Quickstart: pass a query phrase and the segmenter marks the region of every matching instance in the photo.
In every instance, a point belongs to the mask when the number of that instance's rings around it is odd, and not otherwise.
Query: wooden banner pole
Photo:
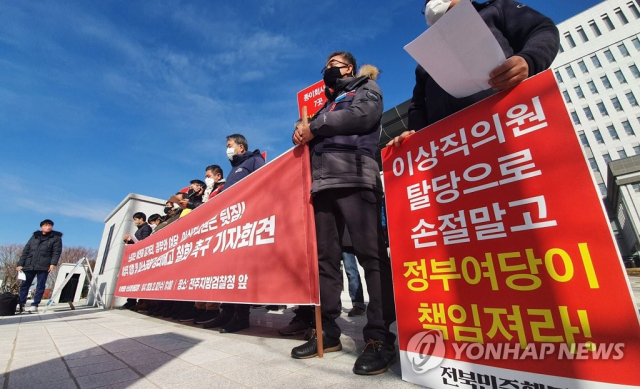
[[[321,306],[315,306],[315,315],[316,331],[317,341],[318,357],[322,359],[324,354],[323,347],[323,332],[322,327],[321,310]]]

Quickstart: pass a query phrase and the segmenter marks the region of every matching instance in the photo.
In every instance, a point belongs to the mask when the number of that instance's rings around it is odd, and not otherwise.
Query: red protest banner
[[[324,92],[325,90],[325,83],[321,80],[316,83],[304,89],[297,93],[298,106],[299,110],[299,116],[303,118],[303,107],[307,107],[307,112],[308,118],[310,118],[323,107],[327,99]]]
[[[319,304],[318,271],[314,220],[310,194],[310,161],[307,147],[296,147],[268,164],[183,217],[144,240],[126,247],[116,288],[116,296],[150,299],[270,304]]]
[[[606,215],[551,70],[474,105],[411,136],[399,148],[389,147],[382,152],[403,379],[430,387],[541,388],[619,388],[640,386],[637,364],[640,359],[640,329],[638,315]]]

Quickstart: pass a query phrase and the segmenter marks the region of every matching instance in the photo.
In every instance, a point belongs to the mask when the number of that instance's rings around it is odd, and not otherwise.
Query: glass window
[[[582,60],[581,59],[578,63],[579,67],[583,74],[584,73],[588,73],[588,70],[586,65],[584,61]]]
[[[628,120],[625,120],[621,122],[624,129],[627,135],[632,136],[634,136],[635,135],[633,130]]]
[[[577,111],[571,111],[571,116],[574,123],[575,124],[577,125],[580,124],[580,121],[578,116],[576,112]]]
[[[604,14],[606,15],[602,15],[602,19],[607,27],[609,31],[611,31],[615,29],[615,27],[610,19],[608,15]]]
[[[638,103],[633,92],[629,92],[625,94],[629,102],[632,106],[638,106]]]
[[[621,84],[625,84],[627,83],[626,79],[621,70],[618,70],[613,73],[617,76],[616,77]]]
[[[571,79],[576,77],[574,72],[571,66],[572,65],[570,65],[565,68],[567,73]]]
[[[115,224],[110,227],[110,228],[107,241],[106,242],[106,246],[105,246],[102,260],[99,271],[99,275],[101,275],[104,273],[106,262],[111,245],[111,241],[113,236],[115,225]],[[94,267],[95,269],[95,264]]]
[[[588,140],[585,134],[581,132],[579,135],[579,138],[582,145],[587,147],[589,146],[588,141]]]
[[[556,78],[558,82],[562,83],[563,81],[563,80],[559,71],[557,70],[556,69],[555,74]]]
[[[603,102],[599,102],[595,105],[597,105],[598,109],[602,116],[608,116],[608,112]]]
[[[588,41],[588,38],[582,27],[580,26],[581,27],[577,27],[577,31],[583,43]]]
[[[611,157],[609,153],[605,153],[602,155],[604,160],[607,165],[612,161]]]
[[[584,107],[583,110],[588,120],[594,120],[594,118],[591,109],[588,107]]]
[[[610,49],[606,49],[604,52],[606,58],[610,63],[615,62],[615,56],[614,58],[613,54]]]
[[[621,149],[617,150],[619,157],[622,159],[627,157],[627,154],[625,150],[624,149]]]
[[[640,183],[636,183],[632,184],[632,187],[635,192],[640,192]]]
[[[580,86],[575,86],[574,89],[578,97],[579,98],[581,99],[585,97],[582,90]]]
[[[572,48],[576,47],[576,44],[574,40],[569,32],[568,32],[564,34],[565,38],[568,43],[570,47],[571,48]]]
[[[590,26],[592,31],[596,37],[602,35],[600,30],[594,20],[592,20],[588,22]]]
[[[600,190],[600,195],[606,197],[607,195],[607,189],[605,185],[606,184],[601,183],[599,185],[598,183],[599,192]]]
[[[630,56],[629,52],[626,47],[624,43],[622,43],[618,45],[618,48],[621,54],[625,57],[626,57]]]
[[[633,40],[632,38],[632,43],[633,43],[635,48],[637,49],[635,50],[640,50],[640,39],[636,38],[634,38]]]
[[[611,89],[612,87],[612,86],[607,76],[606,75],[601,77],[601,80],[603,84],[606,89]]]
[[[563,53],[564,51],[562,44],[560,42],[559,47],[559,53]]]
[[[615,11],[616,14],[622,25],[624,25],[628,24],[628,20],[620,8],[616,8]]]
[[[571,99],[569,94],[567,90],[566,90],[562,92],[566,103],[571,103]]]
[[[637,144],[633,146],[632,147],[634,154],[635,155],[640,155],[640,145],[637,145]]]
[[[602,136],[600,132],[601,131],[597,129],[593,131],[593,134],[598,144],[604,144],[604,141]]]
[[[636,65],[634,64],[629,67],[629,68],[632,74],[635,78],[640,78],[640,71]]]
[[[633,2],[629,2],[627,5],[636,19],[640,18],[640,13],[638,9],[634,3]]]
[[[597,55],[594,54],[591,58],[593,65],[597,68],[601,68],[602,66],[597,56]]]
[[[613,140],[619,140],[619,137],[615,128],[613,125],[609,125],[608,127],[607,125],[607,129],[610,135]]]
[[[623,109],[619,100],[617,97],[612,97],[611,100],[612,104],[616,110],[617,111],[622,111]]]
[[[599,169],[596,161],[595,158],[588,158],[588,160],[591,170],[595,172],[599,172]]]
[[[587,84],[591,93],[596,94],[598,93],[597,88],[594,82],[592,81],[588,81]]]

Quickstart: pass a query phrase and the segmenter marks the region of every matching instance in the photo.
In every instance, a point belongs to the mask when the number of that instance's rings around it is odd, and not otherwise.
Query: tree
[[[5,272],[5,277],[3,287],[7,291],[11,293],[17,293],[20,285],[20,283],[17,279],[17,272],[16,268],[21,254],[23,250],[24,246],[19,244],[9,244],[5,245],[0,245],[0,271]]]
[[[51,272],[47,280],[47,289],[53,289],[57,276],[58,276],[59,266],[65,263],[71,263],[75,264],[80,258],[87,257],[89,261],[94,267],[97,256],[97,250],[93,248],[89,248],[81,246],[76,246],[74,247],[64,247],[57,267]]]

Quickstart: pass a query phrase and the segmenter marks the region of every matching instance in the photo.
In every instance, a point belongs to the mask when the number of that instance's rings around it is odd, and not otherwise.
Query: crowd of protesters
[[[322,336],[324,353],[341,350],[341,330],[336,320],[342,313],[340,294],[343,288],[341,262],[347,271],[353,306],[350,316],[367,314],[367,322],[363,329],[365,345],[353,368],[355,374],[370,375],[382,373],[396,360],[395,335],[388,329],[395,320],[391,267],[384,232],[383,190],[375,154],[380,135],[383,107],[383,95],[376,81],[380,71],[371,65],[358,67],[354,55],[340,50],[329,55],[322,71],[327,102],[308,122],[297,121],[292,138],[294,144],[309,146],[311,158],[312,191],[317,239],[321,311],[323,334],[315,334],[313,308],[304,306],[298,307],[290,324],[279,331],[281,335],[305,334],[306,343],[291,350],[291,357],[300,359],[318,356],[318,336]],[[420,65],[416,70],[416,82],[409,110],[409,130],[389,142],[388,146],[399,145],[408,136],[429,125],[501,90],[509,88],[549,67],[558,51],[559,45],[558,30],[550,19],[532,9],[512,0],[490,0],[483,3],[472,3],[499,43],[507,59],[487,76],[490,89],[468,97],[456,98],[446,93]],[[227,138],[227,151],[233,169],[224,181],[221,167],[213,165],[206,168],[205,181],[193,180],[188,190],[178,192],[167,202],[164,215],[151,215],[148,223],[157,224],[156,231],[183,216],[263,165],[264,161],[258,150],[251,152],[244,136],[236,134]],[[135,305],[130,301],[124,306],[148,314],[202,325],[206,328],[220,328],[221,333],[240,331],[249,327],[250,305],[160,301],[140,301]],[[460,0],[426,0],[423,9],[428,25],[435,23]],[[123,238],[127,244],[148,237],[153,227],[146,225],[145,214],[132,215],[139,232]],[[368,306],[365,306],[356,260],[363,268],[368,294]]]

